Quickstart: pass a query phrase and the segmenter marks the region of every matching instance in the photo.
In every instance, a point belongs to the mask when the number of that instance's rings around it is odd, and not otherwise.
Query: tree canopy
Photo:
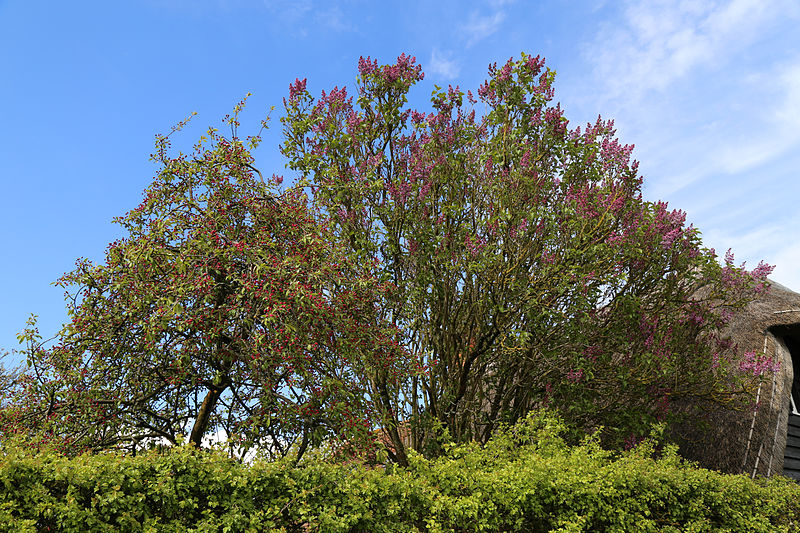
[[[250,152],[261,139],[237,137],[239,103],[230,123],[230,139],[210,129],[191,155],[168,155],[169,136],[159,138],[155,158],[163,167],[138,207],[118,220],[129,236],[110,245],[102,266],[83,260],[59,282],[70,289],[70,320],[51,347],[42,344],[32,326],[24,334],[30,367],[2,415],[3,432],[55,440],[67,448],[128,447],[156,437],[175,443],[182,432],[196,445],[217,431],[243,446],[259,446],[278,456],[302,451],[329,438],[360,449],[384,442],[392,459],[405,464],[407,447],[433,452],[441,438],[486,442],[497,428],[543,406],[558,410],[572,427],[588,432],[603,428],[604,442],[617,447],[647,434],[653,422],[686,416],[685,403],[699,399],[731,406],[747,398],[749,379],[734,363],[739,354],[719,332],[733,313],[764,289],[771,267],[761,264],[751,272],[703,247],[699,231],[665,203],[645,201],[632,147],[617,140],[612,120],[571,128],[554,96],[554,75],[541,57],[526,56],[489,69],[489,79],[474,93],[451,87],[434,91],[429,113],[407,108],[407,94],[424,76],[413,58],[403,55],[391,66],[361,58],[355,96],[338,87],[313,98],[304,79],[292,83],[285,104],[283,152],[299,180],[281,189],[281,177],[263,179]]]
[[[227,118],[234,135],[225,139],[212,128],[189,155],[168,156],[168,137],[159,137],[154,158],[163,166],[138,207],[116,220],[129,235],[109,246],[104,265],[82,260],[57,283],[72,289],[68,299],[71,318],[52,347],[41,346],[32,327],[26,331],[30,369],[12,405],[3,415],[3,432],[24,432],[42,441],[55,441],[64,451],[139,446],[154,439],[176,444],[183,433],[194,445],[216,435],[244,448],[256,445],[276,456],[285,455],[293,444],[298,454],[327,438],[338,438],[352,445],[369,445],[374,438],[370,431],[382,418],[379,402],[370,402],[370,384],[377,380],[390,390],[409,369],[395,329],[377,316],[377,303],[390,287],[374,278],[372,264],[358,264],[347,258],[299,188],[277,194],[278,176],[265,181],[256,170],[249,150],[259,143],[258,137],[241,140],[236,136],[237,115]]]
[[[500,422],[514,423],[535,407],[550,406],[562,411],[569,423],[586,430],[604,427],[608,442],[615,443],[644,434],[651,423],[679,413],[671,407],[686,399],[704,399],[727,404],[742,398],[746,383],[729,364],[736,352],[718,333],[732,313],[762,289],[771,267],[761,263],[752,273],[734,265],[730,253],[721,266],[714,251],[703,248],[698,229],[685,225],[685,213],[643,199],[637,163],[631,160],[633,146],[618,142],[612,121],[598,120],[583,127],[570,128],[559,104],[553,105],[555,73],[545,67],[543,58],[525,56],[489,68],[490,77],[475,94],[451,87],[433,92],[431,113],[405,108],[407,92],[424,76],[414,59],[402,55],[394,65],[381,66],[368,58],[360,61],[356,96],[336,88],[315,99],[300,79],[292,85],[286,106],[284,153],[312,190],[315,204],[330,213],[337,237],[358,257],[378,262],[382,278],[398,287],[382,307],[383,316],[402,331],[404,344],[428,373],[406,382],[394,413],[398,423],[412,427],[412,446],[419,447],[431,438],[430,428],[443,425],[454,439],[486,441]]]

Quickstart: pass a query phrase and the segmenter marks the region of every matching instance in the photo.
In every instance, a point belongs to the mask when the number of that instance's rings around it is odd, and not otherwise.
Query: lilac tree
[[[587,430],[604,426],[604,437],[612,444],[647,430],[653,421],[681,415],[672,407],[687,397],[729,404],[742,397],[749,383],[726,362],[737,356],[718,332],[732,313],[762,289],[770,268],[761,264],[753,273],[734,265],[730,256],[722,267],[681,212],[642,199],[637,163],[631,160],[632,146],[619,143],[611,120],[570,128],[559,105],[552,104],[554,75],[541,58],[526,56],[489,69],[489,78],[475,94],[451,87],[434,91],[430,113],[406,108],[407,93],[424,75],[413,58],[402,55],[392,66],[361,58],[355,96],[338,87],[314,99],[302,79],[292,84],[285,105],[283,152],[320,209],[329,214],[336,238],[357,261],[378,264],[380,279],[396,287],[383,301],[380,316],[402,331],[402,342],[426,373],[408,377],[395,398],[387,384],[375,383],[392,417],[390,427],[404,428],[410,438],[391,435],[393,450],[402,455],[405,444],[422,449],[435,441],[436,428],[446,428],[454,439],[486,441],[500,422],[514,423],[535,407],[548,406],[561,410],[574,426]]]

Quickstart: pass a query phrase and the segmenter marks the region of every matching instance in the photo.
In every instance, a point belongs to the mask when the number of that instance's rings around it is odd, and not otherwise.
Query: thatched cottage
[[[708,409],[704,416],[712,430],[704,435],[686,435],[682,453],[704,466],[726,472],[765,476],[783,474],[800,481],[800,295],[779,284],[773,282],[769,291],[750,304],[733,318],[727,332],[738,346],[740,352],[763,352],[781,363],[777,372],[767,371],[762,374],[756,388],[753,406],[749,409],[736,411],[716,409]]]

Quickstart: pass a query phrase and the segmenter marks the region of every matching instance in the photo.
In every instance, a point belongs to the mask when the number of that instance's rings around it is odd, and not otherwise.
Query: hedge
[[[241,464],[219,451],[180,447],[130,456],[99,454],[65,458],[51,452],[35,452],[7,444],[0,451],[0,527],[8,531],[100,532],[105,531],[246,532],[267,531],[470,532],[474,531],[577,532],[676,532],[680,531],[783,532],[800,531],[800,486],[784,478],[760,479],[720,474],[685,463],[670,446],[658,452],[650,441],[626,453],[604,451],[593,438],[569,447],[562,438],[563,423],[539,412],[520,424],[501,432],[484,447],[473,444],[448,447],[443,457],[428,459],[412,453],[408,469],[337,463],[318,454],[297,466],[288,461]]]

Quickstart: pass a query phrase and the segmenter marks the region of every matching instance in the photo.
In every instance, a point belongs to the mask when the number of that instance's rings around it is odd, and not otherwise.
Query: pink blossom
[[[779,371],[780,367],[780,361],[775,360],[771,357],[760,357],[753,351],[745,353],[744,358],[740,363],[739,366],[740,371],[753,374],[754,375],[760,375],[766,371],[775,372]]]
[[[506,81],[510,79],[512,71],[513,58],[508,60],[508,61],[499,72],[497,76],[497,81]]]
[[[377,60],[372,60],[368,55],[365,59],[363,56],[359,58],[358,66],[358,70],[361,77],[364,78],[376,70],[378,66]]]
[[[525,62],[527,67],[531,72],[532,76],[538,75],[545,63],[545,58],[538,55],[530,58]]]
[[[626,439],[624,443],[624,450],[628,451],[634,448],[641,442],[644,440],[642,437],[638,437],[631,433]]]
[[[579,370],[569,371],[566,376],[567,380],[574,383],[578,383],[583,379],[584,375],[583,369],[577,369]]]
[[[477,236],[473,238],[466,234],[465,239],[465,244],[471,255],[475,257],[482,251],[485,246],[486,242],[482,237]]]
[[[771,274],[775,267],[772,265],[767,264],[761,261],[755,269],[751,272],[751,276],[756,279],[761,280],[766,279],[769,274]]]
[[[426,181],[420,189],[418,195],[418,199],[421,201],[425,199],[431,187],[431,183]]]
[[[410,238],[408,240],[408,245],[409,253],[415,256],[418,252],[418,244],[414,239]]]
[[[295,101],[297,97],[306,90],[307,78],[302,79],[296,78],[295,82],[290,85],[289,89],[290,97],[290,101]]]
[[[682,230],[679,228],[675,228],[666,234],[662,239],[662,247],[665,249],[670,249],[677,238],[682,234]]]

